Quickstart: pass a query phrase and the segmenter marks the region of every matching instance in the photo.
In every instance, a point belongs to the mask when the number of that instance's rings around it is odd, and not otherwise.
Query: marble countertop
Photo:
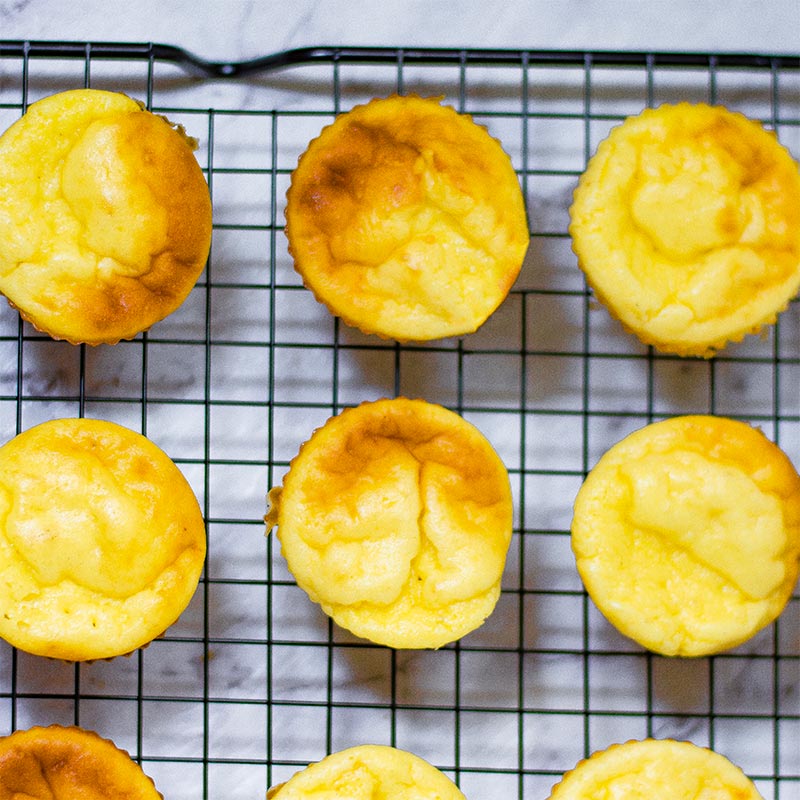
[[[747,0],[661,0],[645,3],[634,0],[586,0],[493,2],[485,0],[384,0],[380,2],[337,0],[295,0],[290,5],[254,0],[169,0],[140,0],[135,3],[99,0],[0,0],[0,34],[4,38],[28,38],[158,42],[179,45],[218,59],[247,58],[294,47],[331,44],[556,49],[629,49],[702,51],[795,52],[798,48],[800,5],[796,0],[771,0],[766,6]]]
[[[198,159],[211,175],[216,228],[208,279],[148,340],[80,351],[25,331],[24,347],[17,347],[18,318],[12,309],[0,309],[0,434],[12,436],[19,412],[25,427],[43,418],[77,413],[79,393],[86,413],[141,427],[178,462],[197,492],[210,523],[207,571],[194,602],[166,636],[128,658],[77,666],[39,660],[0,644],[0,731],[52,722],[95,728],[141,759],[167,800],[263,800],[265,787],[334,749],[365,741],[393,742],[431,761],[456,779],[469,800],[544,800],[557,777],[594,749],[628,738],[672,736],[715,747],[755,777],[766,800],[800,800],[800,598],[796,597],[779,624],[718,659],[674,660],[647,654],[612,630],[583,594],[568,544],[571,504],[586,466],[623,434],[659,415],[716,411],[755,420],[800,463],[800,374],[797,367],[800,303],[792,305],[779,332],[734,346],[719,363],[651,357],[587,297],[566,238],[567,206],[587,149],[582,67],[555,74],[531,67],[527,110],[520,111],[519,66],[491,74],[405,69],[404,82],[476,109],[521,169],[536,237],[515,293],[463,349],[452,342],[429,348],[382,346],[334,322],[293,273],[280,226],[288,175],[308,141],[333,114],[332,86],[346,105],[393,89],[397,68],[343,67],[333,82],[330,69],[310,67],[242,82],[189,80],[173,66],[158,64],[151,84],[144,65],[92,64],[92,79],[151,99],[199,140]],[[338,407],[399,392],[458,407],[493,443],[513,474],[517,524],[500,603],[485,625],[457,646],[434,652],[391,652],[338,631],[294,584],[274,540],[264,537],[265,496],[309,433]],[[785,53],[800,51],[800,0],[757,3],[741,0],[466,2],[269,2],[0,0],[0,39],[151,42],[175,45],[212,60],[235,61],[312,45]],[[11,123],[27,99],[84,81],[83,63],[32,62],[24,90],[17,59],[0,60],[0,122]],[[591,147],[616,117],[644,106],[648,75],[639,67],[595,74]],[[775,111],[769,73],[741,71],[718,76],[713,88],[720,100],[766,119]],[[656,97],[707,97],[710,83],[702,68],[654,76]],[[782,73],[777,98],[785,122],[780,133],[800,156],[800,81]]]

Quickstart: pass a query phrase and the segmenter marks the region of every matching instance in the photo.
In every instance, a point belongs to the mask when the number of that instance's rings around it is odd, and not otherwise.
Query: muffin
[[[651,651],[670,656],[704,656],[739,645],[779,616],[789,599],[797,579],[800,556],[800,477],[788,457],[759,431],[746,423],[720,417],[698,415],[677,417],[645,426],[611,447],[591,470],[575,501],[571,540],[577,567],[587,591],[598,608],[618,630]]]
[[[397,398],[364,403],[331,418],[304,443],[280,486],[269,491],[268,529],[276,524],[283,555],[298,584],[335,622],[358,636],[394,648],[438,648],[461,637],[481,625],[496,606],[512,530],[512,500],[507,470],[489,443],[477,429],[454,412],[426,401]]]
[[[373,100],[339,116],[311,142],[295,168],[287,195],[286,228],[290,252],[307,288],[335,315],[368,334],[405,341],[424,341],[474,332],[504,300],[519,272],[530,240],[523,199],[516,173],[500,143],[469,117],[435,100],[412,96],[393,96]]]
[[[61,92],[37,101],[0,138],[0,290],[27,321],[53,338],[92,345],[130,339],[179,308],[205,267],[211,236],[211,206],[208,187],[192,151],[196,144],[181,128],[144,109],[140,103],[120,93],[85,89]]]
[[[367,800],[371,798],[402,798],[406,800],[464,800],[464,796],[454,783],[441,771],[423,759],[409,752],[385,745],[359,745],[334,753],[296,773],[286,782],[272,787],[267,794],[268,800],[298,800],[323,796],[329,800]]]
[[[668,739],[646,739],[613,745],[605,750],[597,752],[566,773],[552,791],[549,800],[593,800],[600,797],[659,800],[694,800],[701,798],[720,800],[761,800],[761,796],[752,782],[740,769],[725,757],[709,749],[687,742]]]
[[[112,422],[86,419],[59,419],[40,424],[16,436],[0,449],[0,606],[0,635],[12,645],[33,654],[71,661],[96,660],[129,653],[151,641],[176,620],[195,593],[204,560],[206,546],[204,522],[197,500],[179,469],[162,450],[143,436]]]
[[[163,800],[153,782],[130,756],[110,741],[91,731],[74,726],[64,727],[55,725],[21,730],[0,738],[0,800],[14,800],[18,798],[80,798],[84,800]]]
[[[773,323],[800,288],[800,174],[797,163],[772,133],[755,121],[721,107],[682,103],[649,109],[615,127],[598,148],[579,181],[570,212],[573,249],[595,295],[628,330],[659,350],[684,356],[711,356],[726,345]]]

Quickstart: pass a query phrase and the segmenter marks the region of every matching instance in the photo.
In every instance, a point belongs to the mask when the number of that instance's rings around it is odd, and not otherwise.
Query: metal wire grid
[[[682,99],[725,103],[769,124],[796,156],[800,151],[800,58],[763,56],[318,49],[241,66],[211,65],[164,46],[0,42],[0,123],[9,124],[38,96],[84,85],[127,91],[184,126],[201,141],[198,156],[211,188],[216,219],[208,270],[182,308],[143,337],[114,347],[78,348],[40,336],[7,307],[0,312],[0,422],[3,440],[47,417],[86,415],[112,419],[146,433],[175,459],[196,489],[208,524],[209,551],[206,569],[193,604],[164,637],[130,657],[81,666],[51,662],[0,646],[0,731],[38,724],[79,724],[107,735],[141,762],[166,798],[262,797],[266,787],[333,750],[371,740],[410,749],[448,772],[469,798],[545,798],[554,782],[579,759],[616,741],[647,736],[686,738],[725,753],[753,777],[765,798],[800,799],[800,599],[796,594],[778,622],[738,649],[706,660],[665,659],[644,652],[612,630],[586,598],[576,574],[567,539],[572,500],[584,476],[601,452],[628,432],[659,417],[692,412],[726,414],[757,423],[800,465],[800,303],[795,299],[769,335],[734,346],[709,362],[652,353],[622,332],[586,290],[569,248],[566,211],[577,176],[611,125],[651,104]],[[419,396],[457,410],[485,432],[509,467],[515,496],[515,532],[498,609],[482,628],[454,645],[435,652],[396,652],[355,639],[329,622],[296,587],[262,521],[267,488],[278,482],[301,442],[330,415],[363,400],[400,394]],[[464,338],[415,346],[379,341],[348,329],[315,303],[291,269],[282,234],[284,192],[298,155],[324,124],[357,102],[395,91],[437,95],[486,124],[511,155],[526,195],[532,239],[523,274],[506,302],[479,332]]]

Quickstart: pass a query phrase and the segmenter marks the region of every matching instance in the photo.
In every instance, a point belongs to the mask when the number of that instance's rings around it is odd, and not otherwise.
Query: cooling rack
[[[717,413],[756,423],[800,465],[800,304],[796,299],[766,336],[750,338],[708,361],[658,355],[622,331],[588,293],[569,246],[566,213],[577,177],[609,127],[647,106],[682,100],[719,102],[765,122],[797,157],[800,153],[800,57],[722,53],[633,53],[311,47],[241,63],[214,63],[167,45],[0,41],[0,125],[5,129],[38,97],[82,85],[125,91],[184,127],[199,140],[198,159],[206,174],[214,204],[214,238],[207,270],[182,308],[135,341],[89,349],[52,341],[21,322],[10,308],[0,310],[0,423],[2,441],[46,418],[83,415],[111,419],[145,433],[176,460],[200,498],[209,535],[208,563],[193,603],[164,637],[129,657],[79,666],[38,659],[0,644],[0,734],[35,724],[80,724],[112,739],[139,760],[166,798],[261,798],[266,788],[313,760],[354,743],[381,742],[411,750],[446,771],[472,799],[545,798],[562,772],[593,751],[625,739],[667,735],[714,747],[745,769],[767,800],[800,799],[800,599],[796,593],[780,620],[740,648],[708,659],[668,659],[646,653],[610,628],[583,593],[568,546],[572,501],[588,469],[609,445],[651,420],[680,413]],[[509,468],[515,496],[515,530],[498,608],[481,629],[439,652],[393,651],[356,639],[330,623],[293,583],[274,540],[264,536],[265,496],[311,431],[349,404],[399,394],[423,397],[461,412],[488,436]],[[292,269],[282,231],[284,194],[297,157],[325,123],[356,103],[395,92],[437,95],[489,128],[513,159],[526,198],[532,244],[522,272],[507,302],[471,337],[405,346],[364,336],[342,325],[313,300]]]

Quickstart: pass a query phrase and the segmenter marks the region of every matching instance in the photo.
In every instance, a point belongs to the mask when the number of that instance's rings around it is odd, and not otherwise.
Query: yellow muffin
[[[131,758],[128,754],[94,732],[77,727],[54,726],[19,730],[0,739],[0,800],[20,800],[24,798],[52,798],[56,800],[158,800],[162,799],[153,782]]]
[[[591,598],[608,620],[622,632],[648,649],[665,655],[694,656],[707,655],[740,644],[776,618],[787,604],[797,579],[800,556],[800,477],[788,457],[759,431],[744,422],[718,417],[697,415],[674,418],[644,426],[609,449],[591,471],[576,497],[572,527],[572,546],[581,577]]]
[[[194,595],[204,561],[206,545],[204,523],[198,503],[184,476],[166,454],[145,437],[112,422],[83,419],[61,419],[42,423],[16,436],[0,449],[0,635],[14,646],[34,654],[73,661],[101,659],[126,654],[151,641],[175,621]]]
[[[579,264],[600,302],[644,343],[677,355],[709,357],[727,344],[772,323],[800,288],[800,175],[797,164],[773,134],[754,121],[720,107],[682,103],[647,110],[616,127],[600,145],[579,182],[572,207],[570,231]]]
[[[0,138],[0,290],[25,319],[54,338],[89,344],[112,343],[133,337],[177,309],[191,290],[205,266],[211,238],[211,204],[207,185],[192,150],[195,145],[183,132],[121,93],[87,89],[58,93],[35,103]]]
[[[409,752],[385,745],[360,745],[334,753],[298,772],[286,782],[271,788],[267,794],[268,800],[302,800],[306,798],[324,798],[328,800],[401,800],[464,800],[464,795],[444,773],[423,759]]]
[[[411,96],[393,96],[356,107],[339,117],[311,142],[294,171],[287,196],[286,231],[296,269],[319,301],[350,325],[385,338],[422,341],[474,332],[504,300],[519,272],[529,241],[523,198],[514,169],[498,141],[470,118],[434,100]]]
[[[507,470],[485,437],[472,425],[446,408],[423,401],[400,398],[365,403],[330,419],[300,449],[280,487],[271,489],[267,525],[275,525],[287,564],[300,587],[340,625],[358,636],[396,648],[439,648],[480,626],[496,606],[512,530],[512,500]]]
[[[646,739],[613,745],[605,750],[597,752],[565,774],[552,791],[549,800],[596,800],[600,798],[623,798],[632,800],[761,800],[761,796],[752,782],[740,769],[725,757],[711,750],[688,742],[665,739]]]

